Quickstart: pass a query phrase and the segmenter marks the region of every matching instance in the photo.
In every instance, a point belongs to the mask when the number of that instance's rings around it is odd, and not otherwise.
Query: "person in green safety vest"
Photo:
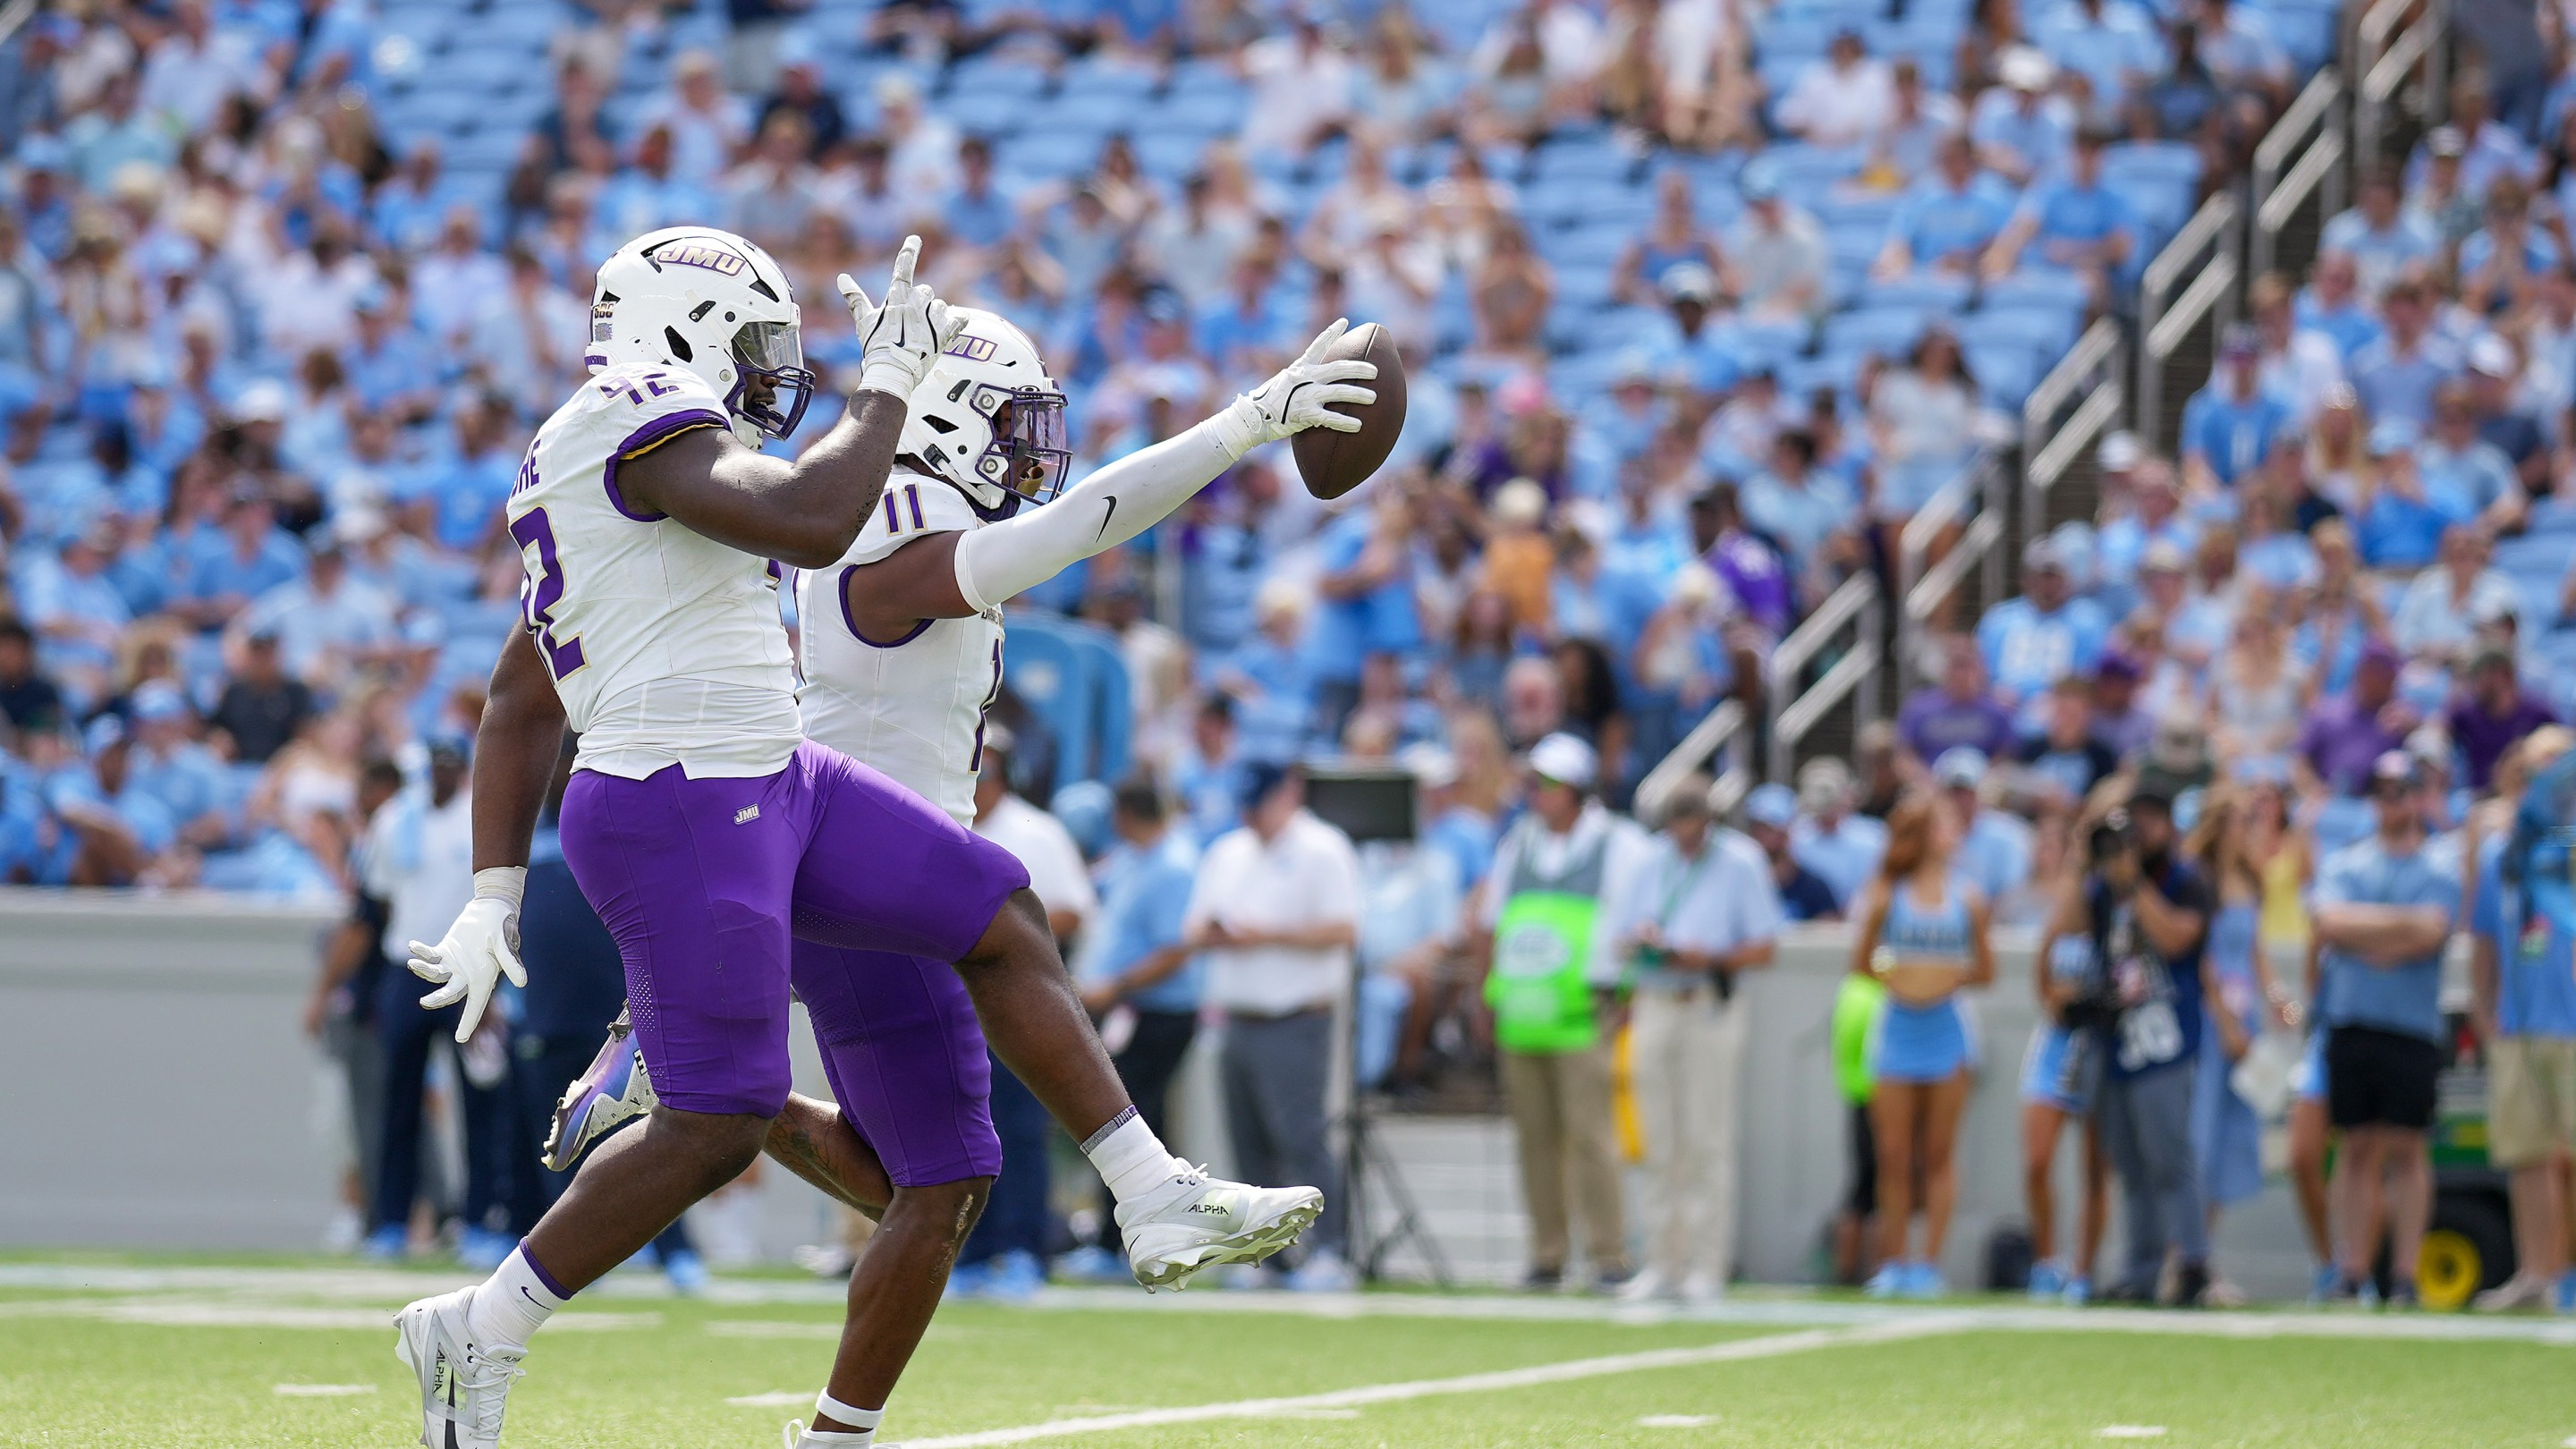
[[[1484,996],[1492,1010],[1503,1088],[1514,1122],[1532,1239],[1529,1286],[1552,1289],[1563,1282],[1571,1247],[1571,1217],[1581,1220],[1592,1287],[1614,1289],[1629,1278],[1613,1096],[1611,1043],[1619,1024],[1620,964],[1599,918],[1604,897],[1626,889],[1651,852],[1649,838],[1632,822],[1615,816],[1591,797],[1599,762],[1589,743],[1560,732],[1541,738],[1528,754],[1528,810],[1501,841],[1470,918],[1478,933],[1469,957],[1489,964]]]
[[[1869,1042],[1887,990],[1875,977],[1847,973],[1841,980],[1831,1017],[1830,1052],[1838,1090],[1848,1109],[1849,1187],[1833,1221],[1834,1282],[1848,1286],[1860,1284],[1877,1268],[1873,1229],[1877,1210],[1876,1145],[1870,1107],[1874,1084]]]

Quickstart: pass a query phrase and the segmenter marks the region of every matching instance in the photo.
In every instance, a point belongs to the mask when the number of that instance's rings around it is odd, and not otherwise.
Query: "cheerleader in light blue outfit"
[[[1872,1118],[1876,1137],[1883,1266],[1864,1290],[1872,1297],[1937,1297],[1945,1288],[1937,1267],[1955,1199],[1956,1128],[1968,1093],[1973,1047],[1958,991],[1992,981],[1986,905],[1974,889],[1953,880],[1951,859],[1958,833],[1947,805],[1926,794],[1908,794],[1890,811],[1882,866],[1855,901],[1854,973],[1875,975],[1887,989],[1874,1042]],[[1911,1220],[1918,1208],[1925,1223],[1921,1257],[1910,1254]]]
[[[2221,1210],[2261,1194],[2261,1121],[2255,1109],[2234,1087],[2234,1067],[2264,1030],[2268,1004],[2276,998],[2260,944],[2264,875],[2247,847],[2252,815],[2241,796],[2218,794],[2207,803],[2187,848],[2214,885],[2217,904],[2208,928],[2203,1003],[2206,1024],[2192,1106],[2191,1133],[2213,1237]],[[2221,1281],[2211,1287],[2223,1305],[2236,1291]],[[2316,1062],[2316,1075],[2322,1080],[2322,1060]]]
[[[2034,1262],[2027,1291],[2035,1299],[2061,1299],[2078,1306],[2089,1299],[2092,1271],[2108,1223],[2108,1164],[2089,1114],[2094,1081],[2098,1071],[2098,1045],[2089,1034],[2070,1030],[2055,1018],[2061,1004],[2082,993],[2095,967],[2092,938],[2082,932],[2081,917],[2068,917],[2062,905],[2043,939],[2039,955],[2046,968],[2037,981],[2043,1014],[2025,1052],[2020,1087],[2025,1205],[2031,1228]],[[2054,1178],[2056,1153],[2068,1121],[2081,1123],[2083,1184],[2071,1269],[2059,1250]]]

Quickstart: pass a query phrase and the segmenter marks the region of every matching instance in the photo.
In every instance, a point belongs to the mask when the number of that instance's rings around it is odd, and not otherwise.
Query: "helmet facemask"
[[[971,466],[976,478],[1035,503],[1045,502],[1062,489],[1071,460],[1066,415],[1067,400],[1064,393],[1034,389],[1011,390],[979,383],[970,401],[976,411],[990,419],[993,440]]]
[[[729,346],[740,376],[727,400],[728,407],[771,438],[785,438],[797,428],[819,385],[815,373],[802,365],[799,329],[795,322],[746,322],[735,334]]]

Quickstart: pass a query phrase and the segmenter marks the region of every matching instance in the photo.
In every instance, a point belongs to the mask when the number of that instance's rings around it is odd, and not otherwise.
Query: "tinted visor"
[[[975,468],[979,476],[1037,503],[1046,501],[1062,488],[1070,462],[1065,395],[1034,390],[1004,393],[995,390],[1001,401],[991,411],[995,440]]]
[[[730,345],[742,376],[729,402],[733,410],[771,437],[785,437],[797,427],[817,387],[817,378],[803,366],[798,327],[793,323],[753,322],[740,327]],[[758,383],[768,396],[755,398],[750,391]]]

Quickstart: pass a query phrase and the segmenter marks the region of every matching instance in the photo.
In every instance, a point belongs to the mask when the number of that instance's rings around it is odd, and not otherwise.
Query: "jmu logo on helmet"
[[[996,355],[999,346],[992,339],[961,334],[954,343],[945,350],[945,355],[956,356],[972,362],[987,362]]]
[[[748,260],[737,252],[705,244],[689,243],[664,248],[652,253],[653,259],[661,263],[691,266],[711,270],[730,276],[741,274],[748,266]]]

